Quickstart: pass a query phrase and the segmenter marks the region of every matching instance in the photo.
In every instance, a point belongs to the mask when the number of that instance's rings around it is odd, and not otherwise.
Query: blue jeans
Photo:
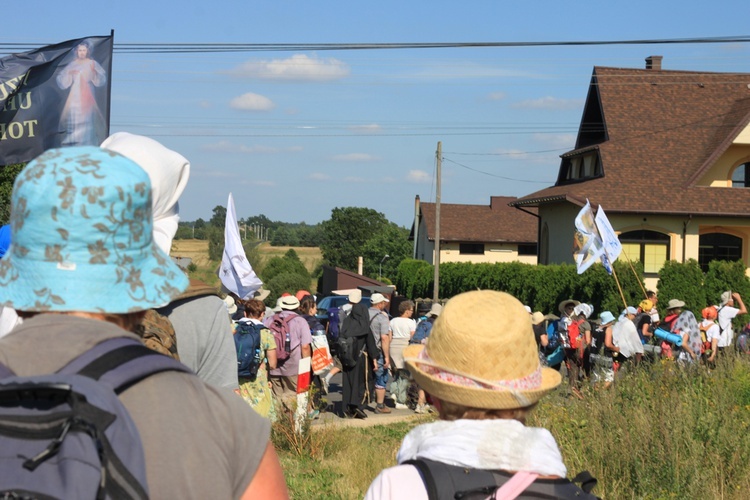
[[[384,356],[381,354],[378,359],[378,368],[374,371],[375,377],[375,389],[385,389],[387,385],[389,378],[389,370],[384,368]]]

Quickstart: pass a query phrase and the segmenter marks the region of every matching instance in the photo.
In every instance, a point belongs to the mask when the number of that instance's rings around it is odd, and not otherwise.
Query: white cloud
[[[382,131],[382,127],[377,124],[368,124],[366,125],[356,125],[348,127],[348,129],[356,133],[367,134],[375,133],[379,133]]]
[[[276,106],[271,100],[264,96],[252,93],[246,93],[237,97],[236,97],[230,101],[230,108],[246,111],[267,111],[272,109]]]
[[[350,74],[349,66],[345,63],[334,58],[320,58],[316,56],[310,57],[303,54],[296,54],[286,59],[248,61],[228,72],[232,76],[240,78],[254,78],[268,80],[307,81],[329,81],[344,78]]]
[[[347,162],[368,162],[377,161],[379,158],[369,154],[365,153],[351,153],[349,154],[345,154],[335,155],[332,159],[336,161]]]
[[[506,93],[504,92],[493,92],[488,95],[488,99],[491,100],[502,100],[506,98]]]
[[[307,177],[311,180],[318,181],[326,181],[330,179],[329,175],[322,173],[316,172],[311,174]]]
[[[522,101],[512,104],[513,108],[562,110],[581,109],[584,103],[584,99],[563,99],[547,96],[542,98]]]
[[[199,106],[203,109],[208,109],[213,107],[211,106],[213,106],[211,102],[205,100],[201,100],[203,101],[200,101]]]
[[[415,183],[432,183],[432,176],[427,172],[420,170],[410,170],[407,174],[407,181]]]

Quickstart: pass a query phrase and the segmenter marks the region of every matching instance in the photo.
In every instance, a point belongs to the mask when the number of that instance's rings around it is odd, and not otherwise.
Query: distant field
[[[318,247],[294,247],[284,246],[274,247],[266,242],[259,245],[259,250],[266,260],[276,256],[282,256],[291,248],[293,248],[308,271],[312,272],[317,265],[322,261],[322,253]]]
[[[185,239],[173,241],[171,255],[174,257],[189,257],[198,267],[207,267],[210,263],[208,256],[208,240]],[[267,260],[275,256],[283,256],[290,248],[294,248],[300,259],[311,273],[322,260],[322,254],[319,248],[315,247],[290,247],[286,246],[278,247],[273,247],[268,243],[262,243],[259,247],[260,254]]]

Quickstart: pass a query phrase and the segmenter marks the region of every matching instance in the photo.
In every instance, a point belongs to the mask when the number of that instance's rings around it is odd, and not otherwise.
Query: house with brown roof
[[[440,204],[440,262],[487,262],[491,263],[516,261],[532,264],[537,263],[537,220],[533,213],[520,211],[510,207],[509,203],[517,199],[513,197],[492,196],[489,205]],[[436,203],[422,203],[417,195],[415,202],[415,220],[411,230],[410,239],[414,241],[414,258],[434,263],[436,230]]]
[[[539,219],[539,264],[572,262],[574,219],[588,198],[594,207],[601,204],[618,235],[628,258],[643,261],[649,285],[655,285],[656,275],[666,260],[684,261],[695,258],[705,269],[711,260],[720,259],[749,261],[750,233],[750,74],[664,70],[661,56],[647,57],[645,69],[594,67],[574,150],[562,154],[558,177],[555,185],[510,202],[511,206],[524,210],[536,209]]]

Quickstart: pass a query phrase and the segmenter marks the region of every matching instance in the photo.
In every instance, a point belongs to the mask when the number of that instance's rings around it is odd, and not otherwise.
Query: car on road
[[[334,308],[338,308],[347,303],[348,303],[348,296],[344,295],[330,295],[325,297],[324,297],[318,302],[316,318],[325,326],[328,321],[328,310]],[[370,305],[370,297],[362,297],[361,302],[365,304],[369,309]]]

